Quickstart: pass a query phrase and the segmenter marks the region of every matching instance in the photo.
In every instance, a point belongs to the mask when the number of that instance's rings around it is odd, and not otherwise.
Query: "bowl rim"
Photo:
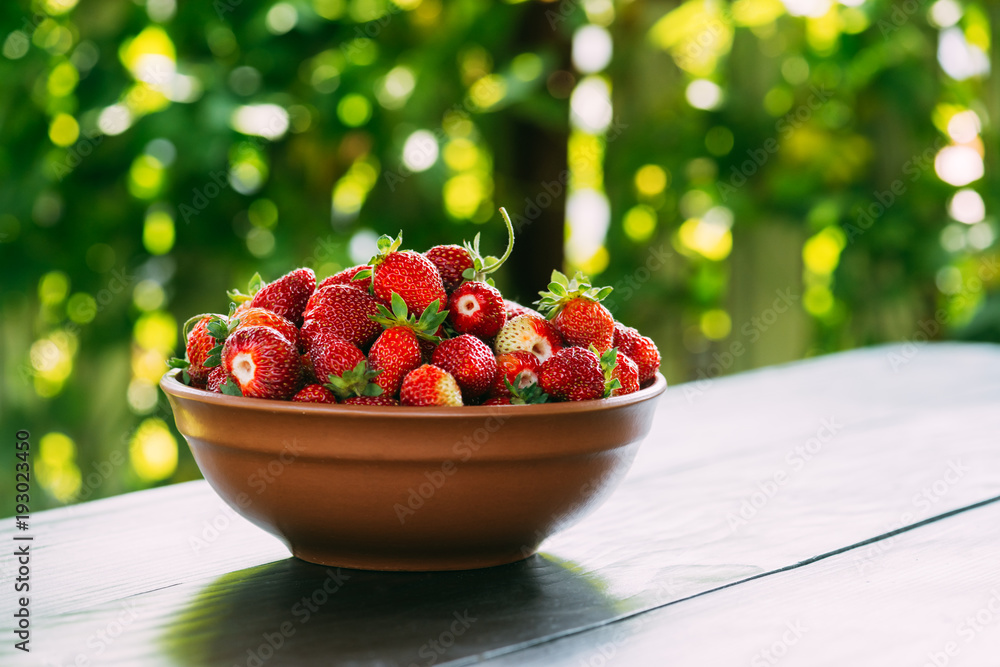
[[[500,414],[550,415],[611,410],[657,398],[665,392],[668,384],[662,374],[657,371],[653,384],[627,395],[585,401],[561,402],[527,405],[431,406],[424,407],[410,406],[376,406],[309,403],[262,399],[223,395],[195,388],[184,384],[177,379],[180,369],[173,369],[162,375],[159,385],[166,395],[206,404],[233,409],[244,409],[253,411],[292,414],[372,416],[384,419],[407,419],[418,418],[437,419],[445,417],[487,417]]]

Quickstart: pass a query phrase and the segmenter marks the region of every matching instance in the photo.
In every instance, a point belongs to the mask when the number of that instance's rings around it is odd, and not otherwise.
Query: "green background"
[[[616,290],[608,302],[617,318],[657,340],[668,382],[679,383],[871,344],[932,339],[1000,340],[995,119],[1000,111],[995,42],[1000,11],[994,3],[902,0],[685,2],[585,1],[502,3],[474,0],[325,0],[181,2],[170,0],[19,0],[0,7],[0,365],[0,426],[9,440],[19,428],[33,433],[34,510],[199,477],[156,384],[167,358],[181,351],[178,327],[194,313],[226,311],[225,289],[243,285],[256,270],[269,281],[299,265],[311,266],[321,278],[366,258],[376,234],[403,232],[406,245],[419,250],[483,233],[484,245],[501,252],[505,234],[496,207],[510,210],[519,232],[515,255],[497,280],[504,293],[529,303],[552,269],[583,270]],[[0,488],[8,498],[14,459],[0,462]],[[601,62],[601,40],[611,36],[611,62]]]

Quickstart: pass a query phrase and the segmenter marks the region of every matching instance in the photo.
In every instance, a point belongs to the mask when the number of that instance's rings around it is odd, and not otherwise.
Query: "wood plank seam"
[[[623,621],[637,618],[641,615],[747,583],[756,580],[798,569],[820,561],[880,542],[886,539],[938,522],[947,518],[999,502],[1000,495],[962,507],[954,509],[878,535],[859,542],[811,557],[799,562],[764,572],[661,604],[653,605],[641,610],[626,613],[614,618],[553,634],[548,636],[442,663],[454,667],[461,667],[512,654],[530,648],[587,632]]]

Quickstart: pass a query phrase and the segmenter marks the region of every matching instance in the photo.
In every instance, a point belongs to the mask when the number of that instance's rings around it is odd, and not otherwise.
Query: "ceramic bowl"
[[[651,425],[657,399],[667,387],[663,377],[636,393],[604,400],[522,406],[394,407],[309,404],[225,396],[185,386],[170,372],[159,383],[170,400],[178,429],[185,437],[206,480],[237,513],[280,538],[298,558],[315,563],[360,569],[419,571],[471,569],[509,563],[530,556],[547,536],[572,524],[594,509],[625,475]]]

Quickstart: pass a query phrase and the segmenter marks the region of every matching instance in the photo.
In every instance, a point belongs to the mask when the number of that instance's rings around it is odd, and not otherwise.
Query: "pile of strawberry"
[[[186,384],[212,392],[268,399],[368,405],[446,406],[514,404],[590,400],[631,393],[654,381],[661,358],[652,340],[615,321],[601,302],[613,288],[593,288],[580,273],[573,280],[556,271],[536,310],[505,299],[489,277],[507,260],[513,246],[513,230],[505,211],[501,210],[509,232],[507,252],[500,258],[481,256],[478,235],[472,244],[437,246],[423,253],[400,249],[402,238],[380,237],[376,256],[366,265],[349,268],[318,283],[311,268],[299,268],[267,285],[255,275],[246,294],[231,291],[230,315],[198,315],[186,324],[186,360],[170,360]]]

